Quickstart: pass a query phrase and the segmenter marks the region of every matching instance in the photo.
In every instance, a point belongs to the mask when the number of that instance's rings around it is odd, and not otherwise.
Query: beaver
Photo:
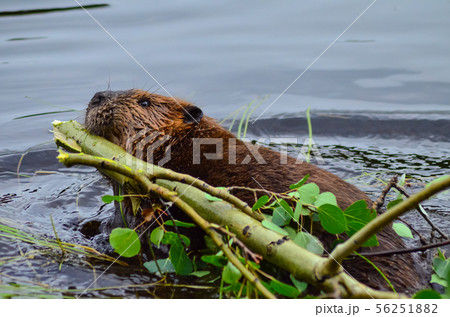
[[[103,137],[119,145],[135,156],[148,162],[162,165],[167,168],[196,177],[214,186],[236,186],[262,189],[273,192],[284,192],[292,185],[309,173],[308,181],[317,184],[322,192],[331,192],[336,196],[338,204],[343,210],[358,200],[364,200],[372,207],[372,202],[366,194],[337,176],[312,164],[301,162],[290,156],[280,156],[280,153],[265,147],[240,140],[210,117],[204,115],[201,109],[185,100],[153,94],[142,90],[133,89],[122,91],[109,91],[97,92],[91,100],[87,108],[85,126],[92,133]],[[387,257],[371,257],[370,259],[387,277],[399,291],[408,292],[422,288],[423,284],[410,254]],[[382,276],[366,261],[356,259],[344,263],[345,268],[350,275],[365,284],[377,289],[390,289]],[[363,248],[370,251],[380,251],[406,248],[404,244],[389,225],[378,234],[379,247]],[[256,197],[253,193],[243,189],[234,194],[252,206]],[[326,247],[330,247],[336,236],[322,232],[319,237]]]

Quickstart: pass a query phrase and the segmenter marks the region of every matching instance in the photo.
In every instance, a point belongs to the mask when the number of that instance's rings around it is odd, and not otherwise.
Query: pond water
[[[101,203],[100,196],[111,192],[110,186],[95,170],[86,168],[66,168],[57,162],[50,129],[52,120],[83,119],[86,105],[97,90],[140,88],[187,99],[200,106],[207,115],[221,119],[257,98],[267,97],[254,114],[248,137],[277,145],[286,142],[302,145],[307,133],[305,110],[311,108],[314,141],[325,161],[323,167],[354,183],[375,198],[383,186],[379,179],[386,181],[394,174],[406,173],[415,191],[436,177],[450,173],[450,43],[448,39],[450,2],[410,0],[388,1],[326,1],[302,3],[271,1],[229,1],[223,4],[207,1],[128,1],[110,0],[106,2],[79,1],[89,8],[87,13],[79,8],[77,1],[4,1],[0,14],[0,110],[0,223],[23,230],[39,237],[55,238],[50,215],[60,240],[108,251],[108,237],[103,234],[89,235],[82,229],[112,217],[113,207]],[[58,290],[97,288],[86,292],[83,296],[100,297],[212,297],[216,292],[209,289],[195,290],[185,287],[141,286],[159,280],[137,265],[131,277],[128,269],[115,265],[93,284],[94,278],[108,267],[109,263],[65,260],[56,251],[46,256],[24,257],[14,262],[10,259],[34,250],[36,246],[0,237],[0,288],[13,285],[32,285],[37,289],[16,287],[11,293],[27,296],[75,296]],[[448,234],[450,225],[450,198],[447,192],[425,203],[434,222]],[[423,233],[429,232],[427,225],[416,215],[412,213],[405,217]],[[202,285],[198,279],[179,281],[175,278],[171,283]],[[119,289],[112,286],[136,285]]]

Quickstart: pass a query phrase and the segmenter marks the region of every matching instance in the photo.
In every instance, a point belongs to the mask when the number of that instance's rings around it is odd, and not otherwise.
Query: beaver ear
[[[186,124],[193,123],[198,123],[203,117],[203,113],[201,109],[193,105],[189,105],[183,108],[184,112],[184,121]]]

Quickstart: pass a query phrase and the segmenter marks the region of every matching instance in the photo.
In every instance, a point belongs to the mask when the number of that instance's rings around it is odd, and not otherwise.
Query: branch
[[[253,211],[246,203],[224,190],[212,186],[198,179],[186,174],[177,173],[168,169],[163,168],[156,165],[148,164],[125,152],[121,147],[95,135],[90,135],[88,131],[76,121],[71,121],[65,122],[55,121],[53,124],[56,144],[63,147],[70,152],[81,152],[81,144],[84,153],[99,157],[109,157],[115,161],[120,161],[127,166],[132,167],[140,171],[145,171],[150,178],[166,179],[188,184],[219,198],[220,198],[246,213],[250,216],[260,221],[265,220],[262,214]],[[105,143],[105,146],[98,146]],[[89,134],[89,138],[85,137]]]
[[[202,229],[209,235],[218,247],[222,250],[229,260],[243,275],[249,281],[267,298],[275,298],[273,294],[264,287],[257,277],[252,274],[240,261],[236,256],[222,240],[222,236],[212,229],[212,225],[206,221],[189,205],[180,198],[176,192],[167,189],[151,182],[146,175],[141,172],[124,165],[117,162],[84,154],[72,154],[59,150],[60,153],[57,158],[68,167],[75,165],[86,165],[121,174],[137,182],[143,190],[144,193],[154,193],[167,200],[172,202],[181,209]]]
[[[181,209],[187,212],[196,223],[207,232],[218,245],[225,245],[220,235],[208,226],[212,224],[227,228],[254,253],[262,255],[264,259],[289,272],[296,278],[316,287],[334,297],[353,298],[403,298],[406,296],[393,293],[373,290],[341,271],[337,274],[331,274],[327,271],[321,269],[328,260],[310,252],[302,248],[292,241],[281,235],[262,226],[260,222],[227,203],[223,202],[211,202],[207,200],[203,191],[187,184],[161,179],[155,179],[155,184],[151,184],[143,171],[163,169],[139,160],[127,153],[120,147],[102,138],[91,135],[75,122],[60,123],[54,124],[54,128],[70,139],[74,139],[84,152],[96,156],[110,158],[98,167],[109,177],[120,183],[129,184],[139,192],[147,194],[150,190],[173,202]],[[125,177],[133,170],[127,166],[122,166],[113,172],[114,163],[143,167],[131,178]],[[227,246],[223,250],[226,255],[230,255],[229,260],[233,259],[232,252]],[[243,264],[232,262],[239,270]],[[249,275],[243,275],[252,280],[251,271]],[[254,278],[255,286],[261,282]],[[119,169],[124,175],[118,173]],[[64,142],[60,143],[64,146]]]
[[[320,271],[327,272],[336,272],[340,268],[340,264],[344,259],[362,246],[368,239],[401,215],[414,208],[422,201],[449,187],[450,187],[450,175],[441,180],[431,184],[426,188],[393,207],[373,220],[343,243],[338,245],[330,255],[328,259],[324,264]]]

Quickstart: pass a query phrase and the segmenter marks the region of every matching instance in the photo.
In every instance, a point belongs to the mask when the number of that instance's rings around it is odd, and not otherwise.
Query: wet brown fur
[[[286,192],[290,184],[295,183],[307,174],[311,175],[308,181],[316,183],[322,192],[330,191],[336,195],[339,206],[344,209],[356,201],[363,199],[371,206],[371,202],[367,195],[335,175],[311,164],[303,162],[299,164],[294,157],[287,157],[287,164],[280,163],[280,153],[267,148],[249,144],[238,139],[231,133],[222,127],[212,118],[199,116],[199,109],[183,100],[158,95],[139,90],[118,91],[98,104],[91,101],[86,114],[86,126],[90,132],[104,137],[121,146],[134,155],[139,152],[145,156],[141,159],[147,160],[145,147],[151,146],[164,136],[171,136],[163,145],[154,148],[154,162],[158,162],[165,154],[170,144],[171,150],[171,159],[163,166],[178,172],[192,175],[201,179],[214,186],[241,186],[264,189],[275,192]],[[413,291],[423,286],[416,270],[412,256],[407,254],[388,257],[370,257],[371,261],[378,266],[394,285],[397,291]],[[344,265],[349,274],[369,286],[380,289],[389,289],[388,284],[370,264],[361,260],[353,260]],[[214,160],[206,160],[203,153],[216,153],[216,144],[201,146],[200,164],[193,164],[193,142],[194,138],[216,138],[223,141],[223,158]],[[365,251],[377,251],[406,248],[403,242],[390,227],[378,233],[379,247],[365,248]],[[240,191],[235,194],[251,205],[254,201],[254,195],[246,191]],[[335,236],[323,232],[319,237],[325,245],[329,247]],[[256,150],[267,164],[259,164],[250,149]],[[142,142],[149,134],[158,130],[158,135]],[[143,107],[138,103],[144,100],[149,102],[149,107]],[[236,143],[235,151],[229,149],[229,142]],[[197,122],[193,121],[190,112],[197,117]],[[236,164],[230,164],[230,157],[236,162]],[[131,136],[133,145],[127,143]],[[247,164],[240,163],[251,158]]]

